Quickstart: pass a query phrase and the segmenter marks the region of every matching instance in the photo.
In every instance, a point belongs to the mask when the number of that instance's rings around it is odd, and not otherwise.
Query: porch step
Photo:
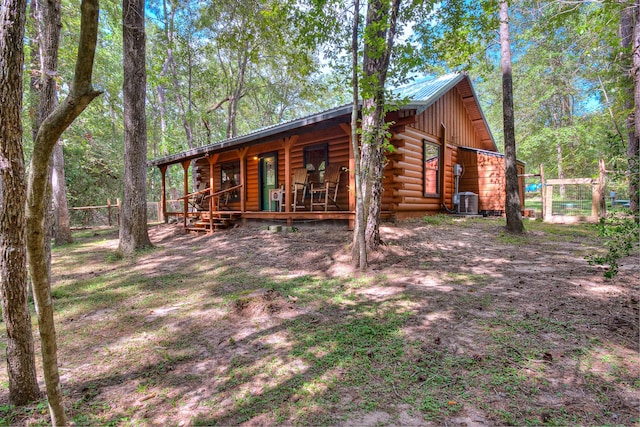
[[[229,228],[235,225],[236,221],[241,218],[241,215],[237,213],[225,212],[215,212],[212,216],[212,221],[210,221],[209,212],[202,212],[199,216],[197,221],[185,229],[189,232],[213,232]],[[213,230],[211,229],[211,225],[213,225]]]

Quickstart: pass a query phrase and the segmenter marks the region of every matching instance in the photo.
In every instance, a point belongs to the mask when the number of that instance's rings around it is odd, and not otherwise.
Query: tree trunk
[[[47,210],[47,192],[49,180],[52,151],[62,133],[100,92],[94,91],[91,85],[91,79],[98,27],[98,0],[83,0],[81,6],[81,31],[74,78],[69,94],[61,104],[43,120],[35,139],[28,179],[27,194],[27,246],[29,257],[29,269],[32,280],[39,323],[39,329],[42,345],[43,367],[50,412],[53,425],[65,425],[67,421],[64,409],[57,363],[57,345],[50,285],[49,255],[48,246],[49,236],[45,227]],[[43,0],[38,4],[44,25],[46,35],[41,41],[44,70],[43,78],[52,78],[51,68],[57,47],[59,30],[60,6],[58,2]],[[43,100],[48,99],[47,91],[55,90],[54,81],[43,85],[43,89],[49,85],[53,87],[42,91],[41,96]]]
[[[627,151],[630,176],[629,185],[630,207],[631,211],[635,216],[637,221],[639,219],[640,175],[640,163],[639,159],[640,147],[640,21],[640,0],[636,0],[633,10],[634,21],[633,34],[633,49],[632,68],[634,87],[634,107],[633,133],[630,132]]]
[[[37,63],[40,70],[36,84],[32,83],[33,100],[37,103],[37,112],[34,116],[34,141],[37,136],[38,129],[44,120],[58,105],[58,94],[55,78],[58,74],[58,52],[61,24],[60,7],[59,3],[50,5],[37,0],[32,4],[36,4],[34,16],[38,32],[38,49],[32,50],[32,55]],[[71,233],[64,170],[64,161],[61,143],[57,142],[54,148],[53,155],[53,163],[49,166],[53,200],[53,235],[56,244],[67,244],[73,241]],[[50,195],[47,199],[47,204],[51,204]],[[47,233],[51,229],[46,227]],[[46,246],[50,246],[49,239]]]
[[[237,134],[237,115],[239,102],[242,97],[242,93],[244,86],[247,65],[249,56],[247,52],[249,48],[249,44],[247,41],[245,52],[241,52],[241,57],[238,61],[238,74],[234,86],[233,93],[229,97],[227,127],[227,138],[234,138]]]
[[[121,219],[119,251],[126,256],[131,256],[136,250],[151,246],[147,230],[146,191],[146,176],[147,172],[146,161],[147,151],[145,101],[146,80],[145,53],[144,0],[123,0],[123,51],[124,73],[123,95],[124,113],[124,194],[122,202],[122,215]]]
[[[361,155],[362,162],[361,166],[365,171],[366,175],[362,182],[365,205],[367,209],[366,220],[365,237],[367,251],[376,250],[380,244],[379,226],[382,196],[382,186],[383,172],[386,162],[384,154],[384,144],[385,140],[384,129],[384,109],[382,105],[371,105],[376,101],[369,99],[363,101],[363,118],[362,122],[363,136],[363,143]],[[365,111],[373,111],[368,113]]]
[[[23,44],[26,13],[26,0],[2,0],[0,8],[0,79],[0,103],[2,110],[0,117],[0,177],[3,184],[0,201],[0,290],[2,302],[2,315],[6,326],[7,338],[6,354],[9,383],[9,399],[14,405],[21,406],[38,399],[40,395],[35,368],[35,353],[27,294],[26,252],[25,191],[25,170],[22,140],[21,116],[23,87],[22,82],[22,70],[24,62],[24,48]]]
[[[56,245],[68,244],[73,242],[70,225],[70,218],[68,205],[66,183],[65,179],[63,147],[59,140],[54,147],[52,162],[52,175],[51,179],[54,211],[55,222],[54,235],[54,240]]]
[[[351,140],[355,169],[353,172],[355,176],[355,188],[356,204],[353,241],[352,250],[352,262],[360,268],[360,270],[365,270],[367,265],[367,256],[365,234],[365,212],[363,199],[361,190],[361,183],[362,179],[361,174],[359,138],[358,131],[359,93],[358,73],[359,69],[358,52],[358,38],[359,16],[360,11],[359,0],[354,0],[354,13],[352,29],[352,85],[353,93],[352,102],[351,133]]]
[[[505,157],[506,198],[505,207],[507,222],[506,227],[509,232],[520,234],[524,232],[519,195],[517,170],[513,97],[511,57],[509,33],[508,0],[501,0],[499,4],[500,12],[500,31],[501,61],[503,92],[503,114]]]
[[[365,239],[367,250],[375,250],[380,244],[379,226],[382,200],[382,179],[386,160],[385,155],[386,135],[384,91],[391,53],[395,37],[400,0],[375,0],[370,2],[368,6],[364,40],[363,69],[365,84],[363,91],[362,124],[362,146],[360,162],[360,169],[367,174],[362,180],[361,185],[366,218]]]
[[[163,9],[165,17],[165,36],[167,40],[167,56],[163,70],[161,75],[165,75],[168,68],[171,73],[171,79],[180,117],[182,122],[189,149],[194,148],[193,126],[190,121],[191,89],[191,83],[189,78],[188,92],[186,106],[180,91],[180,85],[173,52],[174,34],[174,21],[177,1],[172,2],[171,10],[169,13],[166,0],[163,3]],[[192,186],[194,190],[197,188],[197,172],[195,168],[192,168]],[[191,75],[191,61],[189,61],[189,75]]]
[[[167,109],[166,108],[166,90],[164,86],[160,83],[157,87],[158,103],[159,107],[160,121],[160,131],[161,133],[160,140],[161,151],[164,155],[164,151],[166,148],[167,124],[166,113]],[[162,70],[159,77],[165,77],[168,70],[168,60],[165,60]],[[153,156],[160,156],[157,149],[157,143],[154,142],[153,151]]]

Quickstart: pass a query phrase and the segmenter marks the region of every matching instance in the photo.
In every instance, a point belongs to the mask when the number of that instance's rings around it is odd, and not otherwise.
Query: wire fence
[[[107,204],[103,205],[75,207],[69,208],[70,222],[71,227],[75,228],[108,227],[115,227],[120,225],[120,216],[121,208],[119,198],[113,203],[107,199]],[[160,202],[151,201],[147,203],[147,222],[158,222],[160,219]]]
[[[588,184],[573,184],[571,185],[559,185],[553,187],[552,206],[552,215],[575,216],[590,216],[592,212],[593,194],[592,185]]]

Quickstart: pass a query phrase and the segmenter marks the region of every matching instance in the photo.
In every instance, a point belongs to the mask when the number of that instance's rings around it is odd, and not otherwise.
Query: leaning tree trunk
[[[56,80],[58,64],[58,51],[61,25],[60,8],[59,2],[51,5],[35,0],[31,3],[34,8],[33,15],[36,22],[37,37],[38,43],[32,50],[32,61],[34,70],[41,69],[37,75],[32,72],[31,87],[33,107],[37,109],[33,116],[33,125],[34,141],[36,138],[39,127],[44,120],[58,105],[58,96]],[[51,195],[47,195],[47,202],[49,206],[53,203],[53,216],[47,215],[47,231],[53,230],[53,237],[56,244],[65,244],[72,243],[73,239],[71,233],[64,168],[64,162],[62,146],[59,140],[54,147],[52,163],[50,169]],[[54,13],[50,16],[44,15],[46,8],[51,8]]]
[[[503,118],[504,130],[506,194],[505,209],[507,221],[506,228],[511,233],[524,233],[519,194],[516,157],[514,114],[511,58],[509,32],[508,0],[500,0],[500,37],[503,92]]]
[[[100,92],[92,90],[91,79],[98,27],[98,0],[83,0],[81,6],[81,25],[79,45],[74,78],[69,94],[61,104],[43,120],[35,139],[28,179],[27,194],[27,246],[29,257],[29,269],[32,281],[39,322],[39,329],[42,345],[43,367],[50,412],[53,425],[65,425],[67,421],[63,403],[57,360],[57,346],[50,286],[50,274],[47,249],[48,234],[45,228],[47,209],[47,193],[52,151],[62,133]],[[59,3],[42,0],[41,6],[45,27],[52,31],[59,21]],[[53,52],[54,35],[50,40],[40,40],[46,44],[47,57]],[[50,58],[43,58],[45,64]]]
[[[146,161],[147,151],[145,101],[146,80],[145,53],[144,0],[123,0],[123,54],[124,76],[123,93],[124,115],[124,193],[121,218],[119,251],[126,256],[131,256],[136,250],[151,246],[147,228],[146,191]]]
[[[0,177],[3,185],[0,203],[0,288],[2,303],[2,315],[6,326],[7,338],[6,354],[9,383],[9,399],[14,405],[21,406],[38,399],[40,395],[36,377],[34,344],[27,295],[26,251],[25,190],[25,170],[22,140],[21,116],[23,87],[22,82],[22,71],[24,59],[23,41],[26,16],[26,0],[3,0],[0,6],[0,103],[2,110],[0,117]]]

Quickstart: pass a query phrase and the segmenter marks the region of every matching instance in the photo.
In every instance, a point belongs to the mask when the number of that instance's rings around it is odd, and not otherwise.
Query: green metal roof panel
[[[394,89],[393,93],[401,98],[408,99],[410,102],[415,101],[429,101],[435,98],[438,98],[441,92],[448,89],[453,85],[457,84],[464,76],[463,74],[454,73],[434,78],[433,76],[420,78],[408,84],[400,86]]]

